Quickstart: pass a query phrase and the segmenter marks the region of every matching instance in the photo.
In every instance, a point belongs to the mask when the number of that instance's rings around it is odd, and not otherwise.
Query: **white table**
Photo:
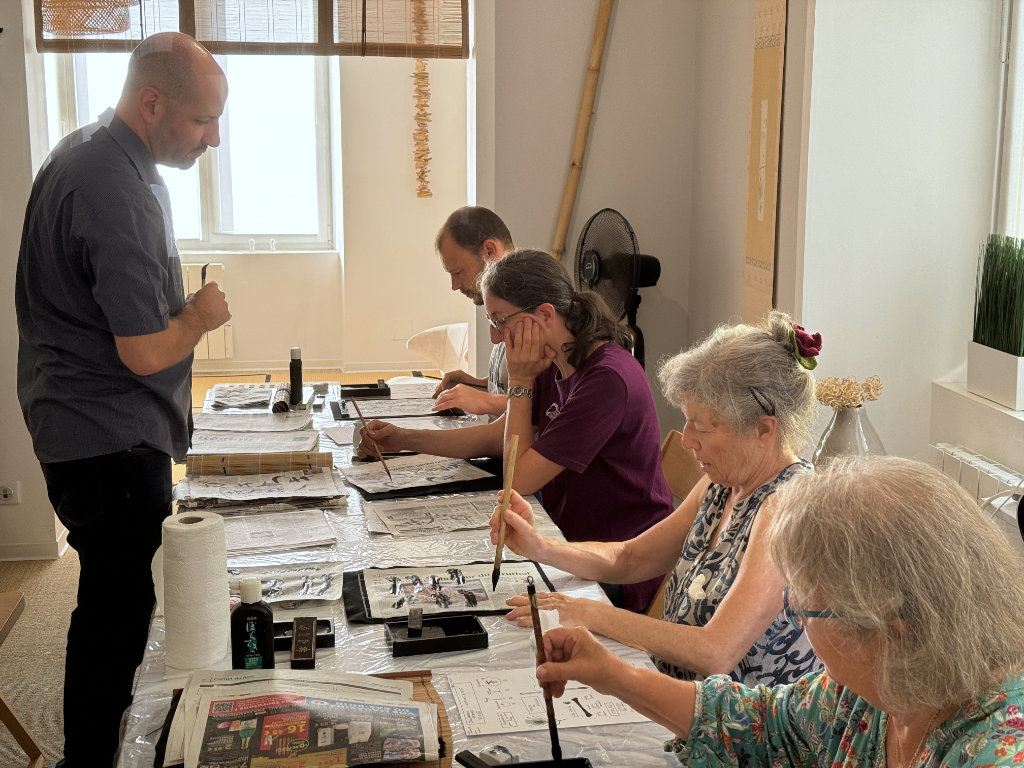
[[[531,667],[535,662],[530,630],[517,627],[500,616],[479,617],[489,636],[489,647],[480,650],[393,658],[385,642],[383,624],[347,624],[341,602],[329,603],[310,602],[290,610],[275,609],[275,621],[311,614],[334,619],[337,646],[317,649],[316,668],[366,674],[427,669],[433,670],[433,684],[445,705],[455,744],[446,745],[449,758],[464,748],[477,752],[496,743],[503,744],[523,761],[551,759],[547,729],[496,736],[466,737],[445,672],[457,670],[486,670]],[[325,556],[342,562],[346,571],[372,567],[444,565],[493,560],[494,550],[486,531],[459,531],[440,537],[402,538],[367,533],[360,494],[350,487],[347,506],[327,513],[338,538],[334,548],[228,560],[230,566],[323,561]],[[152,622],[146,653],[137,675],[133,703],[126,716],[118,768],[148,768],[153,765],[155,750],[171,701],[173,689],[182,687],[189,671],[164,666],[164,623],[159,615]],[[559,735],[564,757],[587,757],[594,766],[676,766],[673,756],[663,752],[662,743],[672,735],[661,726],[650,723],[561,729]],[[542,565],[557,590],[575,596],[607,601],[599,585]],[[646,654],[610,641],[605,642],[615,653],[637,665],[653,668]],[[337,467],[345,466],[352,461],[352,446],[338,446],[322,435],[321,450],[333,450]],[[547,535],[561,535],[546,514],[537,520]],[[315,415],[314,426],[332,425],[329,408]],[[288,668],[288,653],[281,651],[276,655],[277,666]],[[229,648],[214,669],[230,669]]]

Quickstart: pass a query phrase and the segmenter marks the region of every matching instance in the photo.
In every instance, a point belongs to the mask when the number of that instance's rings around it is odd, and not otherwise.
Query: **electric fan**
[[[618,320],[625,320],[635,335],[633,354],[643,367],[645,361],[644,337],[637,323],[637,310],[641,301],[638,289],[656,285],[660,275],[660,261],[655,257],[638,253],[637,239],[631,226],[619,212],[606,207],[590,217],[583,228],[578,241],[575,258],[574,277],[577,289],[594,291],[604,299]]]

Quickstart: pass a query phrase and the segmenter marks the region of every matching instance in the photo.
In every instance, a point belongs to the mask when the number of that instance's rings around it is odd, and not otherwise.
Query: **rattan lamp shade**
[[[468,58],[468,0],[415,0],[423,12],[413,15],[414,0],[34,0],[36,7],[38,51],[47,52],[131,51],[146,36],[160,31],[180,31],[202,42],[212,53],[389,56],[417,58]]]
[[[52,35],[64,37],[76,37],[82,35],[97,35],[119,33],[128,30],[130,23],[129,8],[136,3],[132,0],[41,0],[42,24],[43,31]]]

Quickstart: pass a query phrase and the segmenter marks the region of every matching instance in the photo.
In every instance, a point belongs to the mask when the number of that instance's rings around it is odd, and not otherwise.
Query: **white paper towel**
[[[165,620],[166,664],[182,670],[206,667],[222,659],[229,650],[229,597],[223,520],[218,514],[204,511],[190,511],[165,518],[163,525],[163,609]]]

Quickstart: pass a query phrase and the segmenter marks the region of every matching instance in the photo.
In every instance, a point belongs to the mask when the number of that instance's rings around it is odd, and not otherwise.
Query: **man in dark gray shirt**
[[[205,150],[220,143],[218,122],[228,93],[225,76],[208,51],[186,35],[164,32],[144,40],[132,54],[122,95],[116,109],[64,139],[51,154],[35,180],[26,213],[16,279],[16,306],[19,330],[18,395],[54,508],[81,560],[78,599],[68,634],[64,699],[65,755],[59,766],[112,765],[117,747],[120,718],[130,701],[134,673],[143,655],[155,598],[150,565],[161,538],[161,525],[171,508],[171,458],[183,458],[189,443],[191,352],[202,336],[231,318],[225,298],[214,282],[185,298],[171,221],[169,196],[155,163],[188,169]]]
[[[486,264],[499,258],[514,247],[511,235],[506,225],[493,211],[479,206],[465,206],[451,213],[436,236],[435,247],[444,269],[450,276],[452,291],[457,290],[481,307],[484,301],[479,286],[480,277]],[[499,416],[505,412],[507,382],[508,378],[503,341],[492,346],[487,379],[479,379],[461,370],[447,372],[433,394],[437,401],[433,409],[439,411],[451,408],[459,408],[469,413]]]

